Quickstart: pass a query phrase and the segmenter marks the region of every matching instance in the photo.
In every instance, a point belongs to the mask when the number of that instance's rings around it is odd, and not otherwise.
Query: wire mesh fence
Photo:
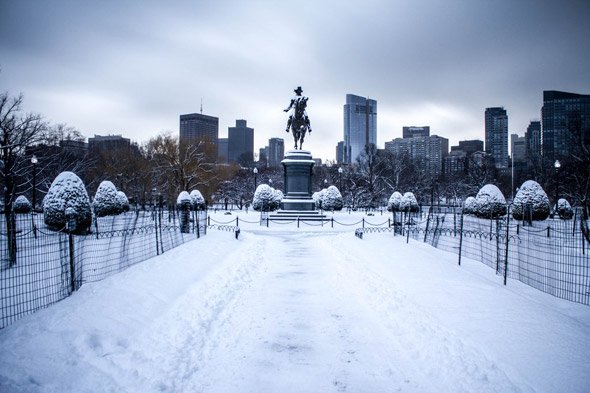
[[[393,215],[391,232],[428,243],[437,248],[458,254],[458,264],[465,257],[480,261],[491,268],[506,281],[507,278],[515,279],[549,294],[575,302],[590,305],[590,262],[588,237],[584,235],[584,228],[588,228],[588,220],[581,219],[581,212],[577,211],[572,220],[550,219],[542,221],[518,221],[511,219],[511,213],[497,219],[485,219],[463,214],[459,209],[452,211],[445,211],[413,214],[397,213]],[[364,232],[378,232],[373,228],[359,228],[356,235],[361,238]]]
[[[23,316],[62,300],[85,283],[101,280],[128,267],[160,254],[188,241],[206,234],[207,227],[206,212],[189,212],[191,218],[181,221],[178,212],[174,210],[141,211],[137,210],[116,216],[94,218],[91,234],[75,235],[62,231],[51,231],[44,226],[42,214],[20,214],[14,216],[17,230],[15,238],[16,254],[11,253],[7,234],[0,229],[0,329]],[[5,217],[0,218],[0,228],[6,228]]]

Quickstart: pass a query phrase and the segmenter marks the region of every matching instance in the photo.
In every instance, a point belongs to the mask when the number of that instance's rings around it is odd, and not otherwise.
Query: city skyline
[[[163,131],[178,132],[178,114],[199,112],[203,101],[203,113],[219,118],[220,138],[237,119],[246,119],[256,129],[254,145],[260,148],[272,137],[291,139],[283,130],[288,116],[283,112],[294,90],[300,84],[309,100],[308,109],[313,131],[304,145],[315,157],[334,160],[335,148],[343,133],[342,106],[346,94],[355,94],[379,101],[377,146],[402,135],[402,126],[428,124],[433,133],[449,138],[449,145],[456,145],[459,140],[484,139],[484,108],[502,106],[510,115],[509,133],[523,136],[531,120],[540,120],[544,90],[557,90],[583,94],[590,94],[590,43],[580,37],[590,36],[590,26],[584,21],[590,7],[587,1],[550,2],[546,1],[478,2],[425,0],[417,3],[370,1],[361,8],[356,4],[300,2],[294,15],[293,4],[278,5],[255,1],[246,4],[187,2],[166,5],[155,2],[103,2],[90,5],[76,2],[4,2],[0,7],[0,90],[15,95],[24,93],[24,110],[41,113],[52,123],[66,123],[80,130],[86,137],[118,133],[141,143]],[[250,29],[242,29],[247,20]]]

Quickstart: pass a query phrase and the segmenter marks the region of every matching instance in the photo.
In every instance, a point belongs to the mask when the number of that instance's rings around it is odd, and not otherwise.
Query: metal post
[[[504,280],[504,285],[508,284],[507,283],[508,262],[509,250],[509,233],[510,213],[510,206],[508,206],[507,218],[506,223],[506,234],[505,255],[505,259]]]
[[[460,267],[461,263],[462,246],[463,238],[463,212],[461,212],[460,225],[460,234],[459,249],[458,264]]]
[[[76,289],[75,270],[74,244],[73,241],[73,235],[71,231],[70,231],[68,235],[69,239],[69,260],[70,264],[71,286],[71,290],[73,293]]]

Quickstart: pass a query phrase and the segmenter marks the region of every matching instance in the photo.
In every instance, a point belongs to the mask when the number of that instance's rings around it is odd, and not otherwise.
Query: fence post
[[[426,242],[427,238],[427,236],[429,228],[430,219],[432,211],[432,206],[430,206],[429,212],[427,217],[427,221],[425,231],[424,238],[423,242]]]
[[[408,244],[409,243],[409,239],[410,233],[409,223],[406,225],[408,225],[407,232],[407,239],[406,243]]]
[[[200,228],[199,217],[199,213],[200,212],[196,211],[196,228],[197,238],[200,238]]]
[[[362,227],[364,230],[365,226],[365,220],[363,216],[362,221]]]
[[[269,218],[267,214],[266,221],[266,226],[269,227]]]
[[[158,230],[158,217],[156,212],[154,212],[154,225],[156,241],[156,249],[157,255],[160,255],[159,245]]]
[[[299,228],[300,221],[299,223],[299,221],[300,219],[298,215],[297,220],[297,228]]]
[[[76,290],[75,269],[74,243],[73,242],[73,235],[70,230],[68,235],[69,239],[69,261],[70,265],[71,285],[71,292],[74,292]]]
[[[211,225],[210,221],[211,219],[209,214],[207,217],[207,220],[208,224],[206,225],[210,226]]]
[[[236,216],[236,226],[239,227],[239,218],[240,217]]]
[[[506,234],[505,255],[505,259],[504,280],[504,285],[508,284],[507,283],[508,262],[509,252],[509,237],[510,211],[510,207],[509,205],[507,210],[506,229]]]
[[[463,238],[463,212],[461,212],[460,223],[460,234],[459,249],[458,264],[460,267],[461,263],[462,246]]]
[[[551,237],[550,236],[550,227],[548,224],[547,229],[547,238]]]
[[[334,225],[334,220],[332,216],[331,221],[331,226],[333,229]]]

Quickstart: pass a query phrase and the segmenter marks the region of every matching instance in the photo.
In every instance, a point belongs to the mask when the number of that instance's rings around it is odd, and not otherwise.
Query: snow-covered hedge
[[[418,212],[419,210],[419,206],[416,198],[412,192],[406,192],[403,196],[400,205],[400,211],[407,212]]]
[[[178,196],[176,202],[179,213],[180,225],[180,229],[181,233],[190,233],[190,213],[192,205],[190,194],[186,191],[182,191]]]
[[[25,196],[21,195],[17,197],[13,205],[13,209],[15,213],[19,214],[23,214],[30,213],[32,209],[32,205],[31,204]]]
[[[562,198],[561,197],[558,201],[557,206],[557,211],[559,218],[564,219],[570,219],[573,217],[574,213],[573,209],[570,204],[566,199]]]
[[[322,209],[332,211],[337,211],[342,210],[343,204],[343,200],[342,196],[340,192],[336,186],[333,185],[322,191],[323,192],[321,196]]]
[[[274,210],[275,210],[279,209],[281,205],[281,201],[284,199],[284,195],[283,192],[277,189],[274,189],[274,200],[273,198],[274,206]]]
[[[190,195],[187,191],[183,191],[178,195],[176,203],[177,205],[177,209],[182,210],[190,210],[191,206],[191,199]]]
[[[515,219],[520,220],[526,219],[529,220],[544,220],[549,216],[550,210],[550,206],[549,199],[540,184],[532,180],[527,180],[522,185],[514,198],[512,208],[512,214]]]
[[[389,212],[393,212],[400,211],[402,199],[403,197],[401,193],[397,191],[394,191],[388,200],[387,209]]]
[[[470,196],[465,199],[463,207],[463,213],[472,215],[476,214],[477,209],[476,206],[476,201],[475,197]]]
[[[312,198],[314,202],[315,206],[316,209],[320,209],[324,208],[322,206],[323,194],[325,193],[325,189],[323,189],[321,190],[312,194]]]
[[[252,204],[252,208],[257,211],[272,211],[278,209],[279,206],[276,204],[275,190],[266,184],[262,184],[257,187],[254,195]]]
[[[93,202],[93,207],[95,215],[98,217],[117,215],[122,212],[117,194],[117,190],[115,186],[112,182],[106,180],[101,182],[97,189]]]
[[[92,220],[91,208],[88,194],[81,179],[75,173],[66,171],[59,174],[53,182],[46,195],[43,201],[44,222],[50,229],[59,230],[66,228],[68,218],[66,215],[66,209],[69,209],[75,220],[75,228],[73,228],[73,233],[84,233],[89,230]]]
[[[117,191],[117,199],[120,211],[124,212],[128,212],[130,208],[129,203],[129,201],[125,193],[121,191]]]
[[[483,218],[496,218],[506,214],[506,200],[498,187],[492,184],[487,184],[482,187],[475,198],[476,202],[476,215]]]
[[[190,192],[191,203],[192,205],[192,209],[197,210],[204,210],[206,207],[205,200],[200,191],[198,190],[194,190]]]

